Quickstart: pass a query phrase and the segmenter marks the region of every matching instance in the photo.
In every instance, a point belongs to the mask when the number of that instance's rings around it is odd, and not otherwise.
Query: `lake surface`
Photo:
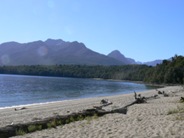
[[[145,85],[146,84],[139,84],[130,82],[116,81],[105,80],[85,79],[73,78],[51,77],[28,76],[18,75],[0,75],[0,107],[6,107],[20,105],[49,102],[56,101],[76,99],[83,98],[93,97],[106,96],[112,95],[123,94],[147,90],[149,89],[153,89],[153,87]]]

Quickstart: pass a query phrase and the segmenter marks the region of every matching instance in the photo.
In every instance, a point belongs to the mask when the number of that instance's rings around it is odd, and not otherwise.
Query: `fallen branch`
[[[22,107],[20,108],[16,108],[14,109],[15,111],[27,109],[26,107]]]
[[[169,97],[169,94],[165,93],[165,91],[162,92],[156,89],[156,90],[158,93],[159,94],[164,96],[165,97]]]
[[[71,122],[82,120],[86,118],[87,117],[97,116],[99,117],[108,114],[117,113],[126,114],[129,106],[136,104],[146,103],[147,102],[146,100],[157,97],[158,96],[146,97],[142,97],[141,94],[136,95],[138,94],[135,91],[134,93],[135,101],[121,108],[111,110],[107,111],[101,108],[112,104],[112,102],[106,101],[101,102],[102,105],[100,106],[94,106],[94,108],[84,110],[76,113],[72,113],[68,115],[58,115],[40,120],[35,120],[32,122],[30,122],[22,124],[14,124],[10,125],[0,128],[0,138],[7,138],[18,135],[17,131],[23,131],[21,132],[30,133],[39,130],[46,129],[51,127],[55,127],[54,128],[59,125],[62,125],[67,124]],[[29,129],[30,127],[31,126],[38,129],[33,130],[35,131]]]
[[[134,102],[138,104],[141,103],[146,103],[147,102],[145,97],[142,97],[141,94],[136,95],[138,94],[135,92],[134,91],[134,96],[136,101]]]
[[[22,124],[15,124],[11,125],[1,128],[0,129],[0,138],[9,138],[9,137],[18,135],[17,132],[21,130],[23,132],[27,133],[34,132],[31,130],[30,132],[29,127],[31,126],[38,127],[42,129],[46,129],[50,127],[55,127],[59,125],[62,125],[67,124],[71,122],[77,121],[83,119],[87,118],[85,117],[90,117],[95,116],[95,115],[99,117],[105,115],[105,114],[118,113],[126,114],[127,113],[127,109],[125,108],[121,108],[108,111],[101,109],[97,109],[93,108],[91,109],[87,109],[76,113],[72,113],[68,115],[58,115],[51,117],[43,119],[44,120],[30,122]]]
[[[184,102],[184,97],[181,97],[180,100],[180,102]]]
[[[112,102],[111,102],[107,99],[102,99],[100,103],[102,105],[100,106],[94,106],[92,107],[99,110],[106,106],[113,104]]]

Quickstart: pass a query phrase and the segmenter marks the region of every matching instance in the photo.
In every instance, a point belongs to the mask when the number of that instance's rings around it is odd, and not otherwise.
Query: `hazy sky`
[[[150,61],[156,59],[165,59],[175,55],[175,54],[184,55],[184,0],[0,0],[0,43],[9,41],[26,42],[41,40],[46,40],[47,38],[60,39],[67,41],[77,41],[82,42],[89,48],[103,54],[108,54],[113,50],[117,49],[127,57],[133,58],[137,61]]]

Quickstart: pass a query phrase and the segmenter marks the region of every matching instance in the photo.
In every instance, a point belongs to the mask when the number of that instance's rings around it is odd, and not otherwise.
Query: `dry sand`
[[[184,106],[184,104],[179,102],[181,96],[184,96],[184,89],[180,86],[172,86],[168,87],[162,88],[158,90],[164,91],[171,95],[168,97],[159,96],[160,98],[147,101],[149,102],[142,104],[136,104],[128,108],[127,114],[109,114],[95,119],[89,120],[78,121],[55,128],[39,131],[21,136],[16,136],[16,138],[184,138],[184,119],[181,114],[177,113],[168,115],[168,112],[178,108],[179,107]],[[24,110],[14,111],[13,108],[0,110],[0,128],[7,125],[32,121],[36,119],[39,119],[55,115],[57,114],[62,115],[80,111],[84,109],[91,108],[95,105],[100,105],[101,99],[106,98],[114,103],[104,109],[120,108],[134,101],[134,94],[128,94],[126,95],[121,95],[108,97],[104,97],[84,99],[71,101],[66,101],[47,104],[39,105],[29,106]],[[142,96],[151,96],[157,94],[156,90],[152,90],[145,92],[141,92]]]

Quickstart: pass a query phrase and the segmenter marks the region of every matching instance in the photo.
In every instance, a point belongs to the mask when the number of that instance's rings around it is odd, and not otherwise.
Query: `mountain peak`
[[[119,54],[120,54],[122,53],[118,50],[114,50],[110,53]]]
[[[65,42],[61,39],[49,39],[51,38],[48,39],[44,42],[48,45],[59,45]]]
[[[123,61],[125,57],[119,50],[116,50],[112,51],[112,52],[108,54],[108,56],[114,58],[118,60],[122,60],[123,58]]]
[[[107,56],[94,51],[86,47],[83,43],[76,41],[71,42],[65,41],[61,39],[50,39],[50,38],[42,42],[41,40],[31,42],[23,43],[13,42],[13,41],[0,44],[0,55],[1,55],[7,59],[5,60],[1,60],[0,62],[0,66],[3,65],[45,65],[66,64],[70,64],[101,65],[114,65],[135,64],[140,64],[142,63],[135,62],[135,60],[130,58],[125,57],[119,50],[115,50],[108,54]],[[152,62],[144,63],[143,64],[152,65],[157,65],[155,64],[162,62],[160,61],[154,61],[154,64]]]
[[[5,55],[3,56],[9,60],[4,60],[0,62],[0,66],[3,65],[54,65],[58,64],[59,65],[63,64],[67,65],[67,64],[71,65],[75,64],[82,65],[120,65],[124,64],[122,62],[117,60],[88,49],[84,44],[77,41],[70,42],[64,41],[60,39],[54,40],[56,39],[48,39],[45,41],[41,41],[41,40],[30,42],[25,43],[9,42],[2,44],[0,44],[0,55]]]
[[[126,64],[136,64],[135,60],[130,58],[125,57],[119,50],[115,50],[108,54],[109,58],[110,57],[120,61]]]
[[[86,48],[86,46],[84,44],[77,41],[73,41],[72,43],[71,41],[71,45],[77,47],[75,46],[82,48]]]

